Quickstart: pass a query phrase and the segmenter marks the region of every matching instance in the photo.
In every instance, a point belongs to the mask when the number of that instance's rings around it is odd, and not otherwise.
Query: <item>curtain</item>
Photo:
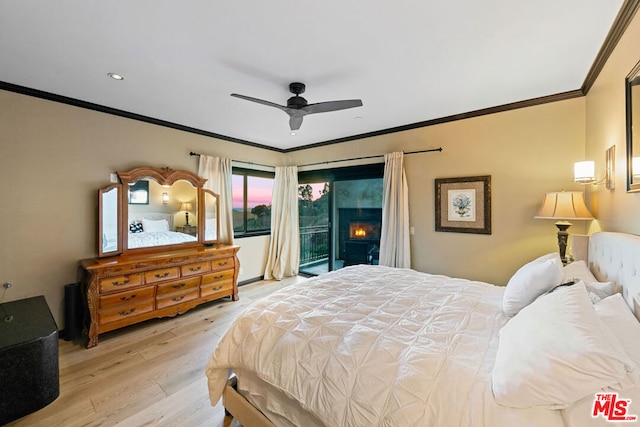
[[[393,267],[410,268],[409,212],[408,207],[408,188],[403,163],[403,152],[398,152],[385,154],[385,162],[383,182],[383,200],[382,223],[379,264]]]
[[[271,236],[268,257],[264,275],[264,279],[273,279],[280,280],[284,277],[295,276],[298,272],[300,256],[299,224],[298,215],[298,182],[296,166],[287,166],[285,167],[276,167],[273,193],[272,198],[271,223]]]
[[[233,236],[232,197],[232,164],[231,159],[204,155],[200,155],[199,164],[198,175],[203,178],[207,178],[204,188],[219,194],[220,214],[220,234],[218,237],[219,241],[224,243],[233,244]]]

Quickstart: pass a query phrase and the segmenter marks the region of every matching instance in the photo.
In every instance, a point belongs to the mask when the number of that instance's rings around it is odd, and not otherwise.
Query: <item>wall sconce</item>
[[[573,181],[578,183],[585,184],[596,184],[599,182],[595,176],[595,161],[582,161],[574,163],[574,177]]]
[[[561,192],[554,192],[546,193],[542,205],[534,219],[555,219],[559,220],[555,224],[558,229],[557,237],[560,255],[562,262],[566,264],[566,250],[568,239],[568,234],[567,230],[572,224],[566,220],[572,219],[575,220],[590,220],[594,218],[586,206],[582,192]]]
[[[187,226],[191,225],[189,223],[189,211],[192,210],[192,204],[188,202],[183,202],[180,207],[181,212],[182,211],[185,211],[185,217],[186,221],[185,225]]]
[[[163,194],[162,192],[162,203],[166,205],[167,203],[168,205],[169,197],[168,193],[164,192]]]
[[[595,161],[583,161],[574,163],[574,182],[582,184],[591,184],[596,185],[605,183],[607,189],[612,190],[615,188],[615,144],[606,150],[605,155],[605,176],[600,180],[596,178],[595,171]],[[640,158],[638,161],[638,169],[640,172]]]

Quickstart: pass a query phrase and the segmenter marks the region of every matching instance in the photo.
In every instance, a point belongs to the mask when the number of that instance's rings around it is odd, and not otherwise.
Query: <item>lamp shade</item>
[[[586,206],[582,192],[550,192],[546,193],[542,205],[535,218],[542,219],[551,219],[566,220],[570,219],[581,220],[595,219]]]
[[[192,204],[188,202],[183,202],[180,207],[180,210],[183,211],[191,211],[192,209]]]
[[[580,162],[576,162],[574,165],[574,182],[579,182],[588,183],[596,181],[595,174],[595,163],[592,161],[584,161]]]

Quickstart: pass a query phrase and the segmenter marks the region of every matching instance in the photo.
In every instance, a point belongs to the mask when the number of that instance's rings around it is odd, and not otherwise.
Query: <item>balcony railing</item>
[[[329,230],[328,226],[309,226],[309,227],[300,227],[300,264],[302,265],[312,263],[312,262],[328,258],[328,252]]]

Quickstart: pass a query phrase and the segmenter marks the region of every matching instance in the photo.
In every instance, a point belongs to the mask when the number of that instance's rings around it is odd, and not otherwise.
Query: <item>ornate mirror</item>
[[[171,249],[218,242],[219,230],[219,210],[218,195],[202,188],[206,180],[189,171],[178,171],[168,168],[142,167],[125,172],[117,172],[122,184],[114,184],[100,191],[99,236],[99,256],[109,256],[136,251],[149,251]],[[112,199],[116,202],[115,208]]]
[[[640,191],[640,61],[634,67],[625,80],[626,104],[626,124],[627,146],[627,191],[632,192]]]

